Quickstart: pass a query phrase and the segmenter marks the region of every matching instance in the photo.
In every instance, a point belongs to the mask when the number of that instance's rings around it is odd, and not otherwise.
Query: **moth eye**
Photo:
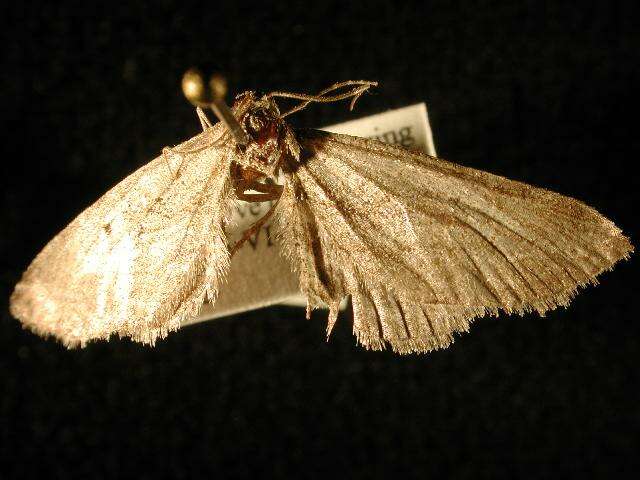
[[[251,131],[251,133],[256,134],[260,132],[265,126],[265,123],[263,119],[257,116],[250,116],[249,119],[248,126]]]

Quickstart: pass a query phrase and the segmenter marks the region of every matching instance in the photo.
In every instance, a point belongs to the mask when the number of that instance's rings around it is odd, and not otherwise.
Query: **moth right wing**
[[[581,202],[556,193],[368,139],[315,131],[302,131],[297,135],[303,151],[301,161],[290,160],[285,166],[285,185],[276,213],[279,240],[299,277],[301,287],[312,307],[325,303],[330,306],[329,332],[336,320],[339,302],[350,294],[354,311],[354,331],[360,343],[374,349],[383,348],[385,342],[400,353],[427,351],[449,345],[455,332],[466,331],[472,318],[498,312],[546,311],[569,302],[579,286],[596,282],[596,276],[633,251],[630,242],[612,222]]]
[[[170,149],[126,178],[84,211],[45,246],[23,275],[11,298],[11,313],[36,333],[56,336],[67,346],[82,345],[93,339],[106,339],[113,333],[149,344],[178,328],[183,321],[195,316],[207,295],[213,299],[229,264],[229,254],[223,230],[223,223],[232,199],[229,184],[228,136],[220,123],[188,141]]]

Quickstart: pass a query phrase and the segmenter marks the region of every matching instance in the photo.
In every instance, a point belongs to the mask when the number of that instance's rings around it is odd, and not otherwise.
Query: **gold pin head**
[[[206,90],[204,80],[201,72],[197,69],[190,69],[183,74],[182,83],[182,91],[186,98],[193,104],[197,106],[208,106],[210,99],[208,99],[208,93]]]
[[[209,88],[214,99],[224,99],[227,93],[227,83],[226,79],[223,75],[219,74],[214,74],[210,77],[209,84]]]
[[[227,92],[227,83],[225,78],[220,74],[215,73],[210,77],[208,82],[206,82],[202,73],[199,69],[193,68],[184,73],[182,80],[182,91],[186,98],[195,106],[206,107],[215,101],[223,100]]]

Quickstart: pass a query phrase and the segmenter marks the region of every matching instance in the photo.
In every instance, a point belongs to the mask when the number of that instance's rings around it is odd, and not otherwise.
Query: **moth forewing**
[[[455,332],[466,331],[472,319],[487,313],[537,311],[541,313],[569,302],[579,287],[595,282],[597,276],[631,253],[633,246],[613,223],[585,204],[565,196],[373,140],[317,131],[300,131],[298,136],[303,152],[301,163],[288,162],[284,167],[292,188],[285,188],[277,213],[278,238],[300,277],[300,285],[316,307],[322,302],[333,306],[345,296],[352,296],[354,311],[354,332],[362,345],[379,350],[386,342],[399,353],[424,352],[449,345]],[[336,320],[332,310],[330,323]]]
[[[196,314],[207,292],[213,295],[228,265],[228,250],[222,228],[222,223],[230,202],[228,171],[231,157],[221,128],[217,126],[166,152],[122,181],[81,214],[48,244],[27,269],[11,297],[11,313],[37,333],[56,336],[68,346],[83,345],[91,339],[107,338],[114,333],[151,344]]]

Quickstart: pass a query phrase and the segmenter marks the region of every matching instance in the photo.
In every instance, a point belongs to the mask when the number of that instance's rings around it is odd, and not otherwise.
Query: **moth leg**
[[[196,113],[197,111],[198,118],[204,131],[208,130],[207,129],[212,127],[212,125],[210,121],[203,110],[199,107],[196,107]]]
[[[282,185],[262,183],[256,180],[248,180],[240,179],[235,181],[234,187],[237,198],[244,201],[251,202],[262,202],[274,200],[280,197],[283,189]],[[247,190],[251,190],[260,193],[246,193]]]
[[[250,238],[260,230],[260,229],[271,216],[282,194],[283,186],[273,183],[263,183],[258,180],[264,177],[260,172],[245,170],[238,166],[235,172],[239,178],[236,178],[234,185],[236,196],[239,200],[257,203],[271,201],[273,202],[268,212],[243,233],[242,237],[237,241],[230,251],[231,256]],[[254,191],[259,193],[245,193],[249,190]]]
[[[253,203],[258,203],[270,201],[278,199],[280,196],[280,192],[268,193],[260,193],[256,194],[248,193],[240,193],[236,192],[236,197],[240,200]]]
[[[280,193],[276,194],[267,194],[259,195],[265,199],[264,201],[274,200],[270,208],[265,215],[264,215],[245,231],[242,236],[234,245],[230,250],[230,256],[233,256],[238,249],[250,238],[259,231],[266,222],[272,215],[280,197]],[[254,194],[244,194],[253,198],[259,196]],[[247,201],[256,201],[254,200],[244,200]],[[239,197],[242,201],[244,199]]]

